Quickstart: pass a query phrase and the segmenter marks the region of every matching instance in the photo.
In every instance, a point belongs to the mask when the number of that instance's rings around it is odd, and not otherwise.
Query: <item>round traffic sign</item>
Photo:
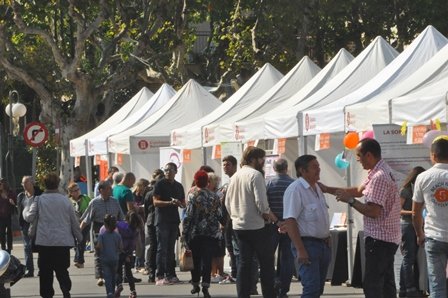
[[[27,144],[34,147],[38,147],[45,143],[48,138],[48,131],[46,127],[43,123],[39,122],[30,122],[24,129],[24,139]]]

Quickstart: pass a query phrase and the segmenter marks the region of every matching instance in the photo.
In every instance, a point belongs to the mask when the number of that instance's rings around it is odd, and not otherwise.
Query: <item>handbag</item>
[[[179,267],[181,272],[190,271],[194,269],[194,267],[193,258],[191,250],[187,250],[185,246],[181,246],[181,248],[179,258]]]

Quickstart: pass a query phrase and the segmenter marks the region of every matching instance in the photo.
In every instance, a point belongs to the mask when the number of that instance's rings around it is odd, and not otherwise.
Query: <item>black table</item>
[[[330,230],[331,240],[331,261],[327,273],[327,280],[331,280],[331,285],[340,285],[348,280],[348,268],[347,245],[347,229],[336,229],[334,230]]]

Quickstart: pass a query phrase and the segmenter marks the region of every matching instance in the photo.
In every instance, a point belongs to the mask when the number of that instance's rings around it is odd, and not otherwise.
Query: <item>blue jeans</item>
[[[165,277],[170,278],[175,276],[175,252],[174,254],[176,240],[178,237],[178,224],[159,224],[156,228],[158,246],[157,249],[157,255],[156,259],[157,267],[157,274],[156,272],[158,278],[163,278]]]
[[[309,237],[303,237],[302,241],[309,257],[310,264],[297,264],[297,271],[300,277],[303,289],[301,298],[313,298],[320,297],[324,291],[324,287],[329,264],[331,259],[331,250],[326,241],[320,239]],[[298,254],[294,245],[292,245],[292,254],[297,260]]]
[[[83,238],[82,241],[76,241],[75,249],[75,253],[74,260],[75,263],[84,264],[85,261],[84,256],[85,249],[87,240],[89,236],[90,230],[90,225],[87,225],[82,231]]]
[[[396,297],[396,291],[394,269],[394,258],[398,245],[394,243],[378,240],[368,236],[365,240],[365,257],[366,261],[365,268],[365,273],[363,283],[363,289],[366,298],[383,298]]]
[[[279,280],[280,286],[280,293],[278,294],[284,295],[288,293],[290,289],[291,282],[294,271],[294,257],[291,250],[291,241],[288,235],[279,233],[277,225],[271,225],[273,236],[273,241],[274,251],[278,248],[277,271],[276,276]]]
[[[30,238],[28,234],[29,224],[22,226],[22,229],[23,241],[24,249],[25,263],[27,271],[30,273],[34,274],[34,269],[33,256],[31,244],[32,239]]]
[[[418,280],[418,276],[416,276],[416,268],[415,267],[418,248],[417,244],[415,231],[413,226],[411,222],[401,222],[402,242],[402,252],[403,258],[400,270],[400,292],[409,292],[417,290],[416,284]]]
[[[272,241],[266,241],[266,239],[272,239],[271,229],[267,226],[266,226],[258,230],[234,230],[236,236],[238,241],[239,253],[239,265],[237,275],[237,290],[239,298],[246,298],[250,297],[251,283],[251,278],[253,275],[252,268],[254,255],[256,255],[258,259],[260,267],[260,277],[263,297],[270,298],[275,297],[274,284],[275,271],[274,266],[274,251]]]
[[[105,285],[107,297],[114,297],[117,270],[118,266],[118,262],[115,260],[107,260],[101,259],[101,264],[103,272],[103,276],[105,281]]]
[[[427,257],[428,272],[430,295],[431,298],[447,298],[446,279],[446,270],[448,254],[448,243],[435,240],[431,238],[426,238],[425,243],[425,249]]]

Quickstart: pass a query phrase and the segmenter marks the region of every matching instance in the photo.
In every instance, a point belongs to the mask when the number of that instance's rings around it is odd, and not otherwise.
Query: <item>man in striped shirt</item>
[[[337,200],[347,203],[364,216],[365,255],[366,261],[363,285],[365,297],[369,298],[396,297],[396,290],[394,272],[394,256],[401,241],[400,214],[401,207],[398,188],[391,169],[382,158],[380,145],[375,139],[363,139],[358,144],[356,150],[357,161],[368,171],[368,176],[359,187],[345,188],[324,187],[324,191],[336,195]],[[364,196],[364,203],[354,198]]]
[[[278,254],[276,278],[275,287],[279,298],[287,297],[289,291],[294,269],[294,258],[291,251],[291,241],[289,237],[286,233],[278,233],[278,225],[272,224],[271,225],[273,236],[274,250],[278,248]],[[295,180],[287,174],[288,170],[288,162],[284,159],[280,158],[273,163],[273,168],[277,175],[267,182],[267,192],[268,202],[272,212],[280,219],[283,218],[283,196],[286,189]]]

